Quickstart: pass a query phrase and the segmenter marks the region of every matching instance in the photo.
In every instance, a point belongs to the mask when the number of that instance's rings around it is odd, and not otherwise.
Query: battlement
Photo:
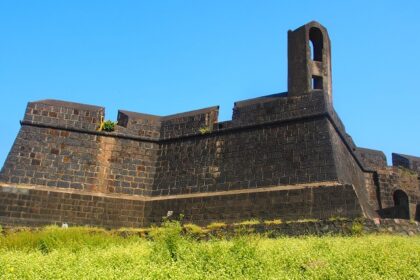
[[[381,151],[364,148],[357,147],[356,150],[357,153],[363,162],[364,166],[373,170],[382,168],[387,167],[387,160],[385,154]]]
[[[40,100],[42,101],[29,102],[26,109],[23,121],[24,122],[36,124],[60,126],[65,128],[69,128],[91,130],[96,130],[99,126],[102,118],[104,117],[105,109],[102,107],[71,102],[67,102],[58,100]]]
[[[117,118],[118,124],[112,134],[116,137],[138,137],[156,141],[195,135],[207,134],[211,132],[221,132],[225,130],[243,128],[250,126],[269,124],[275,122],[283,122],[303,118],[318,116],[330,113],[334,115],[331,105],[325,97],[325,93],[319,90],[310,95],[291,97],[286,93],[270,95],[252,99],[234,102],[232,120],[219,123],[218,118],[219,107],[215,106],[167,116],[159,116],[123,110],[119,110]],[[105,108],[96,106],[58,100],[45,100],[28,103],[22,125],[49,126],[62,129],[79,130],[94,133],[98,132],[101,120],[105,119]],[[338,126],[342,127],[341,121],[337,120]]]
[[[420,157],[418,157],[394,153],[392,155],[392,160],[393,166],[398,166],[406,168],[417,172],[420,174]]]
[[[117,120],[118,124],[117,127],[117,131],[127,135],[139,136],[156,140],[160,138],[161,122],[161,117],[159,116],[144,114],[122,110],[119,110]]]

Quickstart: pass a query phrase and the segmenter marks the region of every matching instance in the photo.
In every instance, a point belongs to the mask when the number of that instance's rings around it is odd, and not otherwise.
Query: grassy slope
[[[0,238],[0,279],[309,279],[420,279],[420,237],[412,237],[381,235],[372,235],[348,237],[316,237],[294,238],[287,237],[275,239],[253,236],[242,236],[229,241],[217,239],[206,241],[195,241],[190,238],[180,237],[178,225],[171,225],[165,229],[156,230],[153,241],[136,237],[122,238],[100,230],[91,230],[84,228],[72,228],[66,229],[50,228],[34,233],[24,232],[11,234]]]

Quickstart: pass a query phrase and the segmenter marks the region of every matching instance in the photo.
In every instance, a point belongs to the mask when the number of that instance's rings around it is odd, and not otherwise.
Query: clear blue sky
[[[1,121],[0,144],[0,167],[16,137],[27,101],[51,98],[105,106],[108,119],[116,119],[117,110],[122,109],[160,115],[171,114],[220,104],[221,120],[230,120],[234,101],[280,92],[287,91],[287,32],[315,19],[327,27],[332,41],[333,96],[335,108],[358,146],[383,150],[389,159],[392,151],[420,156],[420,1],[260,1],[196,1],[75,1],[38,1],[0,0],[0,117]]]

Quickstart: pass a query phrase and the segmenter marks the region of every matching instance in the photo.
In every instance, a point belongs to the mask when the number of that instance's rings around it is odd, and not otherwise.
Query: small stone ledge
[[[420,234],[420,223],[413,221],[393,219],[372,220],[368,219],[351,219],[339,218],[341,219],[297,221],[288,221],[277,224],[265,224],[265,223],[246,225],[246,222],[237,224],[229,225],[216,229],[210,230],[205,234],[216,236],[233,236],[239,233],[250,233],[265,234],[269,237],[314,235],[318,236],[327,235],[350,235],[373,234],[381,233],[405,235],[411,236]]]
[[[338,219],[320,220],[299,220],[282,222],[277,224],[273,223],[269,224],[265,223],[246,222],[233,224],[215,223],[211,224],[206,227],[201,227],[189,224],[183,225],[183,230],[184,234],[192,235],[199,239],[208,239],[214,237],[233,237],[239,234],[263,234],[270,238],[286,236],[302,236],[345,235],[343,236],[370,234],[393,234],[409,236],[420,235],[420,223],[416,221],[412,221],[399,219],[377,219],[373,220],[361,218],[357,219],[337,218]],[[127,236],[139,234],[146,237],[151,229],[147,228],[140,229],[124,229],[116,230],[123,236]]]
[[[215,223],[202,227],[196,225],[188,224],[182,225],[182,233],[193,237],[200,240],[207,240],[214,237],[223,238],[231,238],[239,235],[260,234],[264,235],[269,238],[307,236],[315,236],[334,235],[349,236],[369,234],[387,234],[407,236],[411,236],[420,235],[420,223],[416,221],[403,220],[399,219],[356,219],[336,218],[338,219],[320,220],[306,220],[288,221],[275,224],[259,223],[255,225],[255,221],[235,224]],[[42,229],[47,223],[38,221],[27,226],[17,223],[12,219],[0,218],[0,223],[3,224],[3,229],[5,234],[21,231],[36,231]],[[123,237],[138,236],[147,238],[153,228],[120,228],[118,229],[110,229],[109,232]],[[102,229],[93,227],[89,229],[93,232],[102,232]],[[53,225],[61,226],[61,222],[52,222]]]
[[[75,194],[83,196],[88,196],[115,199],[150,201],[181,199],[223,196],[243,194],[262,193],[281,191],[301,190],[308,188],[320,188],[337,187],[343,185],[335,181],[319,181],[321,182],[316,182],[301,184],[283,185],[262,187],[258,188],[230,190],[209,192],[194,193],[171,195],[154,196],[146,195],[130,195],[118,193],[107,193],[73,189],[55,187],[51,187],[40,185],[11,184],[0,182],[0,193],[28,194],[32,191],[52,193],[62,193],[70,195]]]

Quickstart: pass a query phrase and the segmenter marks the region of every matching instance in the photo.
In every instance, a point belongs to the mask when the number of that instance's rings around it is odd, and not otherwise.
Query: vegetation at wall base
[[[147,238],[137,235],[121,236],[118,231],[107,231],[99,228],[79,227],[70,227],[66,229],[53,226],[34,231],[24,230],[3,234],[0,238],[0,279],[420,279],[420,236],[377,235],[329,236],[318,237],[314,236],[269,238],[262,235],[238,233],[235,237],[228,239],[222,237],[199,240],[190,234],[177,221],[165,221],[161,227],[151,228]],[[198,226],[188,225],[192,231],[198,231]]]

